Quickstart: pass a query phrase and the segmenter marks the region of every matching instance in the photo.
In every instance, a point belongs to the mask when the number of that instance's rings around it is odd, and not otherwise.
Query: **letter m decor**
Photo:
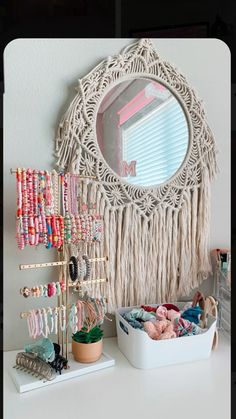
[[[123,177],[132,176],[136,176],[136,161],[134,160],[129,163],[125,162],[127,161],[122,161],[121,164],[121,176]]]

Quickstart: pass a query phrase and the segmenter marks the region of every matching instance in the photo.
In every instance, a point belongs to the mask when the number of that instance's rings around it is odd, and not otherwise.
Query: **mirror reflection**
[[[116,174],[131,184],[143,186],[157,186],[171,178],[181,166],[185,158],[188,148],[189,135],[186,117],[182,107],[172,92],[160,83],[152,80],[139,78],[121,82],[109,91],[101,102],[97,115],[96,126],[97,139],[102,154],[107,163]]]

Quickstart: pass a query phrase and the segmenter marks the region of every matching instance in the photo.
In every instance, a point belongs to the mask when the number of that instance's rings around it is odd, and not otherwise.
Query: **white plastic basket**
[[[118,346],[121,351],[133,366],[140,369],[149,369],[174,364],[190,362],[208,358],[211,353],[215,330],[216,330],[216,320],[213,316],[208,316],[208,320],[207,331],[198,335],[186,336],[164,340],[154,340],[150,338],[146,332],[139,329],[134,329],[121,315],[135,307],[125,307],[116,310],[116,324],[117,330]],[[181,309],[182,309],[185,303],[179,303],[173,303]]]

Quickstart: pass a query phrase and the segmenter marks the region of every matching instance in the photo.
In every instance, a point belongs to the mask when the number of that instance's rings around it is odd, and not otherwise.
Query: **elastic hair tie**
[[[64,280],[62,280],[61,282],[60,280],[60,285],[61,291],[62,293],[66,291],[66,284]]]
[[[41,284],[39,287],[40,292],[40,296],[43,296],[44,288],[43,284],[42,286]]]
[[[56,295],[57,291],[56,287],[56,283],[54,282],[52,282],[51,285],[51,296],[52,296]]]
[[[20,292],[25,298],[29,297],[31,293],[31,289],[27,288],[29,287],[24,287],[24,288],[20,290]]]
[[[77,260],[75,256],[71,256],[70,261],[72,263],[69,263],[69,272],[71,280],[74,281],[78,278],[78,265]]]
[[[89,259],[87,255],[83,255],[82,258],[83,259],[84,259],[86,266],[86,273],[84,278],[85,280],[89,279],[91,272],[91,267]]]
[[[47,287],[48,291],[48,297],[51,297],[52,295],[52,287],[51,283],[48,283]]]
[[[59,295],[61,294],[61,287],[59,281],[57,281],[56,284],[56,294]]]
[[[43,287],[43,295],[44,297],[48,297],[48,285],[45,284]]]

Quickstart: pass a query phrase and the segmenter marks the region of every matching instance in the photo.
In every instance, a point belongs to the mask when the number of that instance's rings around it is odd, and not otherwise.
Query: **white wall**
[[[6,350],[22,348],[29,341],[26,322],[19,318],[19,312],[42,306],[42,300],[35,301],[31,298],[26,299],[19,294],[19,289],[24,286],[31,286],[57,279],[55,268],[36,270],[19,271],[18,264],[25,263],[55,260],[56,255],[44,248],[28,248],[23,251],[17,249],[15,238],[15,212],[16,208],[15,179],[10,173],[10,168],[25,167],[51,169],[55,162],[53,154],[55,132],[59,119],[76,93],[74,89],[77,83],[77,79],[82,77],[103,59],[110,55],[119,53],[121,49],[131,42],[131,39],[17,39],[6,46],[4,57],[5,88],[4,103],[4,345]],[[153,39],[154,43],[160,55],[178,68],[187,78],[190,84],[194,87],[205,106],[209,124],[213,131],[219,152],[218,161],[220,172],[212,187],[212,210],[210,247],[230,247],[230,53],[226,45],[219,40],[209,39]],[[203,283],[203,291],[211,292],[212,279]],[[114,324],[106,326],[107,335],[114,333]],[[50,303],[54,304],[53,298]]]

